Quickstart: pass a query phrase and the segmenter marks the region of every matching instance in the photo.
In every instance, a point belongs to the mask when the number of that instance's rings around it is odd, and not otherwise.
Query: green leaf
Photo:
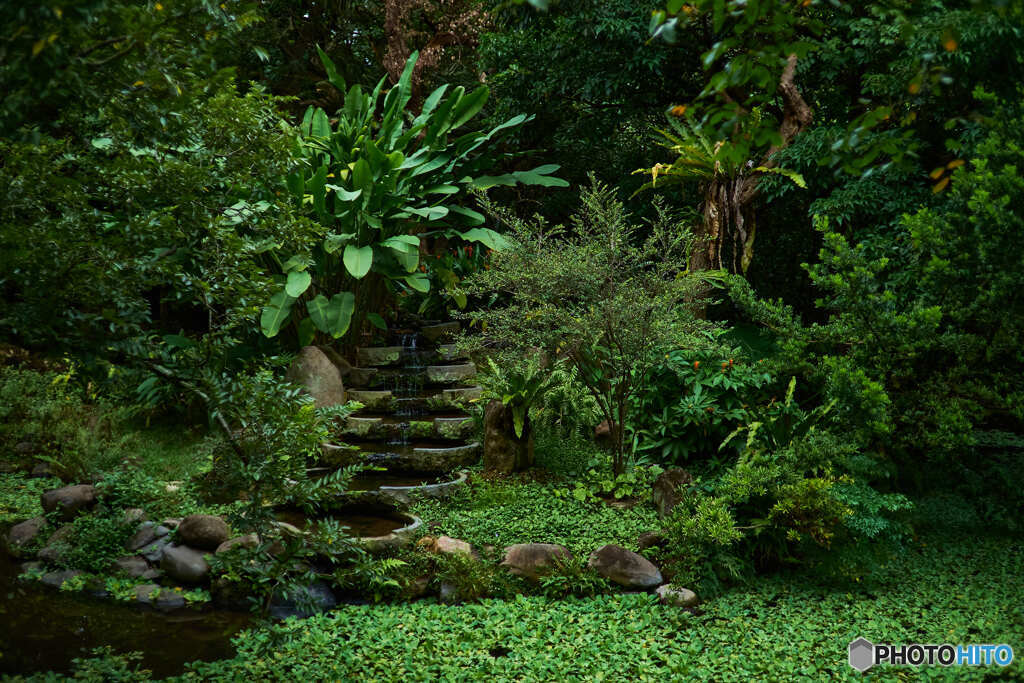
[[[343,92],[346,90],[346,84],[344,79],[338,72],[334,63],[321,48],[317,45],[316,50],[324,66],[330,83],[339,90]]]
[[[300,297],[309,287],[312,279],[310,273],[304,270],[294,270],[288,273],[285,289],[286,293],[291,297],[296,298]]]
[[[489,90],[486,86],[481,86],[470,94],[462,98],[455,107],[452,114],[454,121],[451,126],[451,129],[455,129],[463,125],[471,119],[482,109],[488,98]]]
[[[311,318],[306,317],[302,319],[298,326],[298,339],[300,346],[307,346],[311,344],[315,337],[316,328]]]
[[[426,293],[429,292],[430,284],[429,279],[423,275],[418,274],[416,275],[410,275],[405,277],[404,280],[415,290],[422,293]]]
[[[459,206],[450,206],[449,208],[451,212],[459,215],[467,219],[467,222],[471,225],[482,225],[486,220],[484,216],[478,212],[474,210]]]
[[[407,207],[405,210],[410,213],[420,216],[429,221],[438,220],[448,215],[449,209],[443,206],[430,206],[432,207],[418,208]]]
[[[382,316],[376,313],[369,313],[366,317],[367,321],[379,329],[386,331],[387,327],[386,323]]]
[[[526,185],[535,185],[553,187],[568,187],[569,183],[566,180],[548,175],[560,167],[556,165],[545,165],[529,171],[517,171],[512,174],[519,183]]]
[[[500,234],[488,228],[473,228],[464,232],[459,235],[462,239],[481,243],[491,249],[498,251],[504,250],[510,246],[508,241]]]
[[[163,338],[167,345],[178,348],[187,348],[195,346],[195,341],[181,335],[176,335],[172,334],[170,335],[165,335]]]
[[[307,310],[314,325],[323,332],[330,334],[335,338],[343,336],[348,329],[354,309],[355,295],[349,291],[334,295],[329,301],[322,294],[307,303]]]
[[[352,276],[359,279],[365,276],[369,271],[373,261],[373,250],[371,246],[358,247],[349,243],[345,248],[343,255],[343,261],[347,269]]]
[[[260,322],[261,330],[266,337],[271,338],[277,335],[281,327],[287,320],[290,314],[295,299],[282,290],[271,297],[269,304],[263,308]]]
[[[362,193],[361,189],[351,191],[339,186],[330,184],[326,184],[325,187],[329,190],[333,191],[339,200],[347,202],[353,201],[359,197]]]
[[[324,241],[323,246],[326,253],[331,254],[336,252],[344,246],[352,239],[356,237],[356,233],[343,233],[345,234],[329,233]]]
[[[321,108],[316,108],[313,113],[310,131],[313,137],[325,138],[329,137],[331,132],[329,120],[327,114]]]

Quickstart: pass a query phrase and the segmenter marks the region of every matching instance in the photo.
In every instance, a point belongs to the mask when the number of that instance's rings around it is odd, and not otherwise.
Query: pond
[[[69,672],[74,658],[88,657],[94,648],[107,645],[118,652],[139,651],[143,653],[142,665],[160,678],[183,673],[185,663],[196,660],[214,660],[233,657],[235,653],[231,641],[234,634],[250,623],[249,614],[208,609],[203,611],[187,609],[165,614],[78,593],[64,592],[31,582],[17,580],[20,566],[5,553],[0,554],[0,674],[24,674],[43,671]]]

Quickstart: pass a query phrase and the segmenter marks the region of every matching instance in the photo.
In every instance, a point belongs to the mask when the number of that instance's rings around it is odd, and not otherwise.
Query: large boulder
[[[185,546],[169,545],[163,548],[160,566],[169,577],[184,583],[201,583],[209,576],[210,568],[202,553],[194,549]]]
[[[663,583],[663,578],[661,573],[655,565],[642,556],[619,546],[608,544],[594,551],[589,557],[588,566],[592,568],[605,578],[627,588],[642,589],[648,589],[653,588]]]
[[[563,546],[557,544],[543,543],[523,543],[513,545],[505,548],[503,560],[500,565],[505,567],[512,573],[535,581],[556,563],[558,559],[567,560],[572,557],[570,551]]]
[[[303,387],[314,399],[317,407],[326,407],[343,404],[347,401],[341,371],[317,346],[307,346],[302,348],[286,374],[286,380]]]
[[[11,553],[17,555],[23,547],[30,544],[35,541],[45,527],[47,522],[44,517],[37,517],[22,522],[11,527],[7,536],[7,547]]]
[[[96,490],[94,486],[86,484],[81,485],[73,485],[47,491],[41,494],[41,504],[45,512],[49,513],[57,511],[61,519],[68,521],[74,518],[79,511],[96,504]]]
[[[684,469],[677,467],[673,467],[666,470],[659,475],[652,486],[652,501],[656,508],[660,518],[666,518],[672,510],[684,497],[684,487],[693,481],[692,475]]]
[[[515,435],[512,409],[496,399],[489,402],[485,409],[484,420],[484,446],[483,463],[486,471],[506,474],[526,469],[534,464],[534,439],[528,416],[520,438]]]
[[[222,518],[212,515],[196,514],[185,517],[177,528],[176,537],[182,544],[196,548],[213,551],[230,538],[230,531],[227,524]]]

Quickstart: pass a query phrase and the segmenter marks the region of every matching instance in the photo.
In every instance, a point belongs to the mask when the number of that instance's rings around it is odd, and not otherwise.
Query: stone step
[[[473,419],[469,415],[410,418],[354,415],[347,418],[341,432],[342,437],[364,439],[386,439],[393,438],[462,440],[472,435],[474,427]]]
[[[396,396],[392,391],[383,389],[349,389],[347,398],[364,404],[364,412],[373,413],[409,413],[409,411],[441,412],[462,409],[464,405],[478,400],[483,393],[480,386],[464,386],[432,390],[427,390],[415,396],[409,397]]]
[[[388,347],[361,347],[357,349],[357,365],[359,368],[382,367],[398,365],[402,358],[404,346],[390,346]]]
[[[435,343],[444,340],[450,340],[461,331],[461,324],[456,321],[452,321],[422,327],[420,332],[425,339]]]
[[[361,459],[364,463],[386,467],[392,470],[425,471],[449,471],[474,464],[479,460],[481,449],[479,442],[474,442],[462,445],[454,446],[419,445],[393,446],[382,444],[368,444],[361,448]]]
[[[433,384],[455,384],[472,378],[476,373],[476,366],[472,363],[463,363],[465,364],[431,366],[427,367],[426,372],[427,381]]]
[[[476,366],[472,363],[459,363],[451,365],[431,365],[416,369],[399,367],[352,368],[345,379],[346,387],[353,389],[385,389],[389,390],[403,382],[416,381],[420,386],[461,384],[476,375]]]

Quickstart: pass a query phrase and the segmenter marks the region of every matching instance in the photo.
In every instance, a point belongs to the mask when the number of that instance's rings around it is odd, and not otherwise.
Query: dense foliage
[[[861,1],[703,0],[368,0],[292,3],[275,0],[74,0],[62,5],[0,5],[0,523],[42,516],[39,494],[60,484],[95,483],[101,501],[72,522],[51,512],[27,551],[53,546],[34,579],[53,569],[84,569],[63,590],[104,584],[116,599],[130,600],[138,581],[111,573],[140,507],[155,521],[211,512],[258,538],[211,560],[214,574],[264,612],[285,594],[301,602],[317,580],[376,603],[242,634],[237,659],[193,665],[186,678],[246,677],[423,679],[584,677],[742,679],[847,677],[842,648],[856,635],[891,641],[996,642],[1021,639],[1019,609],[998,597],[1019,593],[1024,433],[1024,10],[1008,0]],[[333,521],[308,534],[277,522],[282,504],[314,513],[343,494],[362,451],[340,444],[357,402],[323,406],[300,387],[294,352],[318,344],[329,376],[373,406],[422,406],[439,416],[438,387],[454,387],[485,448],[504,440],[529,453],[500,476],[489,458],[450,499],[414,498],[408,506],[424,520],[417,545],[373,555]],[[693,588],[704,602],[695,613],[661,607],[649,596],[628,596],[586,564],[590,552],[606,542],[643,552],[675,586]],[[572,551],[534,583],[498,568],[504,546],[528,542],[560,543]],[[113,654],[78,664],[83,676],[132,678],[132,658]],[[362,369],[367,346],[404,345],[398,359],[436,367]],[[433,440],[411,443],[403,418],[382,421],[401,452],[437,448]],[[434,552],[440,534],[470,543],[474,554]],[[418,329],[455,320],[458,338],[414,336]],[[399,604],[427,593],[467,605]],[[654,510],[652,484],[675,508]],[[967,543],[963,532],[985,527],[990,533]]]

